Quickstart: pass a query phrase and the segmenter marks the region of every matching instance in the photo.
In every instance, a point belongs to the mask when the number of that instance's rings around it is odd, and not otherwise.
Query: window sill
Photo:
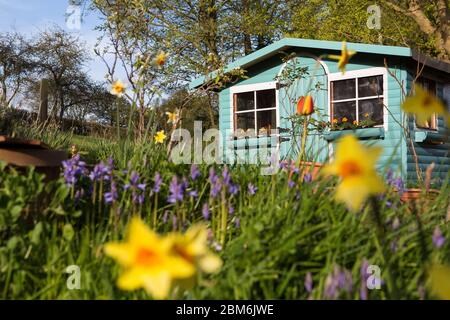
[[[232,139],[231,144],[232,147],[240,149],[241,148],[247,148],[270,147],[276,145],[277,143],[278,136],[274,135],[274,136],[261,135],[261,136],[244,137],[233,139],[235,138]]]
[[[328,141],[332,141],[336,140],[345,135],[351,134],[354,135],[360,139],[384,139],[385,135],[384,127],[374,127],[372,128],[367,128],[350,130],[342,130],[330,131],[324,134],[324,138]]]
[[[415,131],[414,136],[414,141],[418,143],[426,143],[439,144],[443,143],[445,139],[444,135],[437,133],[439,132],[433,131]]]

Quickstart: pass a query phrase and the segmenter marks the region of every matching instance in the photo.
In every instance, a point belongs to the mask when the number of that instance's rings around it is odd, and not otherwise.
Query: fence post
[[[48,115],[48,100],[49,86],[48,79],[42,79],[40,85],[40,96],[39,117],[39,123],[44,123],[47,121]]]

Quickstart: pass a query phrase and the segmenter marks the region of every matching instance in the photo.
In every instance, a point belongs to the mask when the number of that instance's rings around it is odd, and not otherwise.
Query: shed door
[[[317,120],[322,121],[328,121],[328,84],[326,72],[322,66],[314,59],[310,57],[298,57],[291,60],[284,67],[280,73],[280,100],[279,104],[280,110],[280,126],[283,131],[280,136],[280,154],[281,158],[290,159],[297,159],[301,143],[301,126],[294,123],[290,117],[296,113],[297,100],[302,96],[311,95],[314,100],[315,112],[312,117]],[[306,147],[306,161],[324,162],[327,160],[329,153],[328,143],[321,134],[310,127]],[[295,74],[296,80],[284,80],[291,72]]]

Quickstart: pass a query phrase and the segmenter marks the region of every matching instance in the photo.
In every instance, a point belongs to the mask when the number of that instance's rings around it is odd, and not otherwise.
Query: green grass
[[[194,182],[189,179],[190,166],[173,164],[166,159],[165,147],[151,144],[119,144],[101,139],[70,136],[69,143],[75,143],[88,163],[111,156],[117,161],[113,179],[120,185],[117,203],[110,205],[104,203],[102,194],[111,188],[108,182],[92,184],[88,177],[81,178],[73,188],[66,185],[62,179],[46,184],[40,175],[31,170],[26,176],[0,166],[0,297],[4,299],[146,299],[150,298],[144,291],[126,292],[120,290],[114,285],[120,270],[114,261],[103,254],[102,247],[108,241],[122,239],[129,220],[133,215],[140,215],[146,223],[161,233],[185,229],[199,221],[207,222],[213,236],[209,244],[223,258],[224,264],[218,275],[200,275],[193,290],[178,290],[177,298],[212,299],[323,299],[328,298],[359,299],[361,286],[366,282],[361,278],[360,269],[364,260],[380,267],[383,284],[380,290],[369,290],[369,299],[418,299],[423,286],[426,299],[434,297],[427,287],[425,269],[430,262],[450,263],[449,240],[440,249],[432,245],[433,230],[438,226],[447,239],[450,234],[446,214],[449,203],[450,188],[444,184],[439,195],[433,200],[424,199],[414,207],[401,202],[397,193],[390,189],[377,203],[380,208],[381,220],[385,233],[381,236],[375,223],[373,206],[367,204],[359,213],[351,213],[342,205],[333,200],[334,179],[322,179],[310,183],[298,181],[293,189],[288,186],[288,173],[281,171],[273,176],[261,176],[258,166],[238,166],[230,168],[233,182],[241,188],[235,196],[226,191],[216,199],[210,195],[209,166],[200,166],[202,176]],[[181,203],[171,204],[167,202],[171,180],[175,176],[188,178],[188,191],[196,190],[199,198],[185,197]],[[333,298],[325,294],[331,274],[338,268],[351,274],[352,290],[339,289]],[[131,191],[123,191],[122,186],[127,183],[132,171],[138,171],[141,181],[147,184],[144,204],[135,204]],[[69,275],[64,272],[69,265],[78,265],[81,270],[81,290],[68,290],[66,283]],[[160,172],[164,180],[160,193],[151,195],[155,173]],[[308,272],[312,274],[314,290],[310,293],[305,290],[304,281]],[[206,202],[211,209],[211,217],[205,221],[201,209]],[[247,186],[251,182],[259,189],[254,196],[248,193]],[[223,246],[219,247],[221,235],[225,235]],[[400,224],[396,229],[392,226],[397,218]],[[84,195],[77,197],[78,190],[84,190]],[[223,168],[217,167],[216,171],[219,175]],[[157,224],[152,223],[155,213]],[[225,228],[221,223],[225,217]]]

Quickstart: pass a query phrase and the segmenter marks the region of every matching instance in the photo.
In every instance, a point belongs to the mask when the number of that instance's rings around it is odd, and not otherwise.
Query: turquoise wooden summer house
[[[326,162],[333,154],[334,142],[344,134],[353,133],[366,143],[382,146],[384,151],[379,166],[387,166],[412,185],[417,179],[417,163],[423,173],[430,163],[435,163],[433,174],[434,182],[439,183],[448,177],[450,167],[449,142],[449,132],[442,116],[433,116],[424,127],[419,127],[413,118],[408,119],[400,109],[404,94],[410,92],[418,71],[422,71],[416,81],[442,99],[449,109],[450,97],[450,64],[424,56],[407,47],[402,47],[352,43],[347,43],[347,48],[357,52],[347,65],[345,74],[339,71],[337,61],[328,59],[327,54],[340,55],[342,42],[285,38],[242,58],[226,66],[225,73],[237,68],[246,69],[246,77],[219,89],[219,116],[220,130],[224,139],[223,146],[225,162],[236,161],[235,153],[251,158],[262,148],[270,149],[280,159],[295,158],[299,144],[290,118],[296,111],[296,99],[307,94],[312,95],[317,112],[313,116],[318,120],[330,123],[361,123],[370,118],[370,127],[347,130],[333,130],[330,126],[322,131],[311,131],[307,139],[306,148],[309,159],[316,162]],[[212,74],[194,80],[189,84],[190,89],[204,87],[216,76]],[[286,82],[285,74],[301,72],[301,76]],[[405,127],[410,130],[409,139],[405,136]],[[271,135],[272,129],[280,129]]]

